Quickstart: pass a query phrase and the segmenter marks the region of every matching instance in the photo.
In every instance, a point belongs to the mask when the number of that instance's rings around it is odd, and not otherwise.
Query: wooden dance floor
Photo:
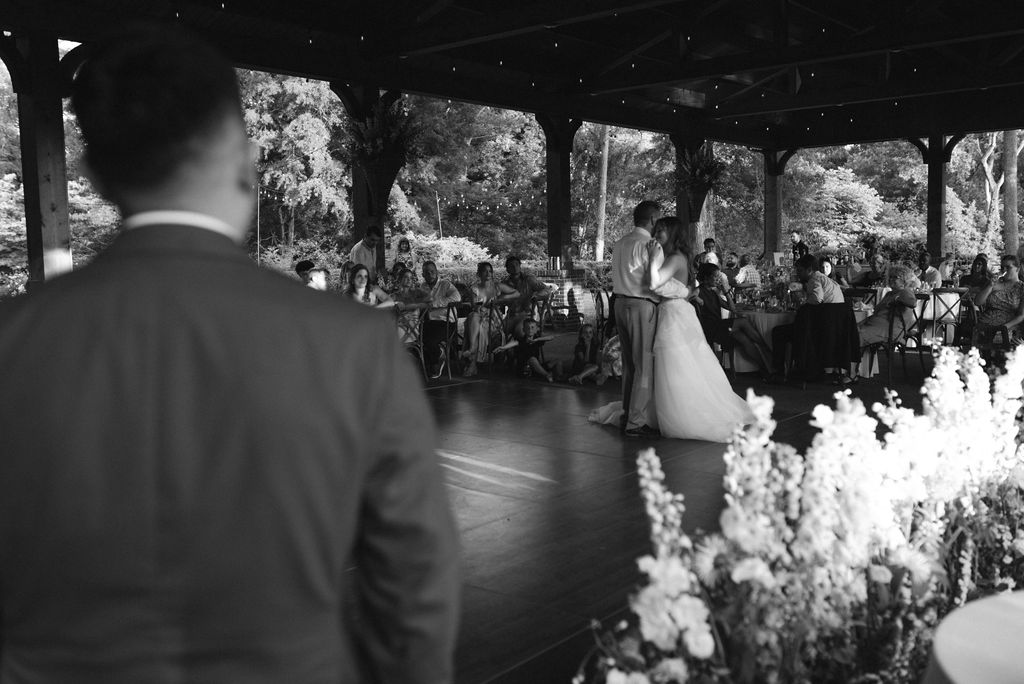
[[[591,643],[589,624],[595,617],[609,626],[626,615],[628,597],[640,578],[635,559],[650,551],[647,525],[638,485],[635,455],[643,446],[654,446],[663,460],[669,486],[685,495],[688,528],[715,529],[722,506],[723,444],[671,439],[641,440],[622,437],[616,428],[590,424],[586,418],[591,409],[618,398],[619,383],[575,388],[499,375],[427,388],[441,432],[441,460],[462,539],[464,582],[462,617],[456,663],[458,684],[568,682]],[[743,374],[734,387],[743,395],[747,386],[776,398],[777,439],[805,449],[816,431],[807,424],[814,404],[830,401],[836,388],[827,384],[766,386]],[[897,368],[897,388],[908,406],[919,406],[917,395],[922,377],[916,359],[907,384]],[[882,398],[882,382],[863,381],[853,389],[868,405]],[[700,402],[700,388],[694,388],[693,401]]]

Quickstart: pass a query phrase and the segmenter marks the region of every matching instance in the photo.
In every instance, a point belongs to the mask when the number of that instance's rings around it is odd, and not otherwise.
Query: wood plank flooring
[[[650,550],[647,524],[637,482],[635,456],[642,446],[654,446],[663,460],[669,486],[685,495],[687,529],[716,529],[721,507],[724,445],[690,440],[642,440],[623,438],[615,428],[588,423],[588,412],[619,397],[619,384],[573,388],[496,374],[492,377],[426,389],[441,431],[440,455],[462,539],[464,583],[461,629],[456,658],[457,684],[568,682],[591,643],[588,626],[594,617],[610,625],[626,614],[627,597],[641,579],[634,560]],[[776,398],[777,439],[805,449],[816,431],[808,426],[810,409],[818,403],[829,402],[836,388],[830,385],[765,386],[742,374],[734,389],[743,395],[749,385]],[[920,375],[912,375],[897,384],[907,405],[919,405]],[[869,405],[882,398],[881,381],[862,381],[853,391]]]

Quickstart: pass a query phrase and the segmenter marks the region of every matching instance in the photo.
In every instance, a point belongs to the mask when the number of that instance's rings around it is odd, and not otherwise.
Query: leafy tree
[[[259,149],[258,167],[260,190],[259,200],[259,221],[269,229],[259,231],[263,239],[275,238],[291,246],[298,237],[313,237],[325,234],[336,235],[351,218],[350,205],[345,193],[349,177],[344,148],[347,140],[340,102],[325,82],[245,70],[238,71],[248,134]]]

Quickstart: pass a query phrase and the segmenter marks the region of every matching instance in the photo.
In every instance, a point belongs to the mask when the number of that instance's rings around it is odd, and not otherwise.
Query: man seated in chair
[[[829,278],[818,270],[818,260],[814,255],[806,254],[796,260],[795,269],[797,277],[803,285],[803,291],[806,297],[804,306],[815,306],[821,304],[843,303],[845,300],[839,284]],[[785,356],[786,346],[792,343],[794,328],[793,324],[784,324],[776,327],[772,332],[773,359],[775,367],[785,369]]]

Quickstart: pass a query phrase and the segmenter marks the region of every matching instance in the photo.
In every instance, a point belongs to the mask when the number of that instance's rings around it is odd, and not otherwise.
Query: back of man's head
[[[652,218],[656,217],[661,211],[659,204],[651,200],[645,200],[638,204],[633,213],[633,218],[634,226],[645,226],[649,224]]]
[[[698,267],[696,277],[698,282],[703,285],[709,285],[713,283],[720,269],[716,264],[710,263],[703,263]]]
[[[236,76],[232,66],[212,47],[175,29],[161,26],[138,28],[100,44],[79,70],[73,84],[72,103],[86,145],[85,160],[95,180],[109,193],[147,189],[166,183],[187,163],[201,154],[229,117],[241,118],[241,106]]]
[[[796,267],[801,268],[807,271],[816,271],[819,267],[819,261],[813,254],[805,254],[797,259],[795,263]]]

